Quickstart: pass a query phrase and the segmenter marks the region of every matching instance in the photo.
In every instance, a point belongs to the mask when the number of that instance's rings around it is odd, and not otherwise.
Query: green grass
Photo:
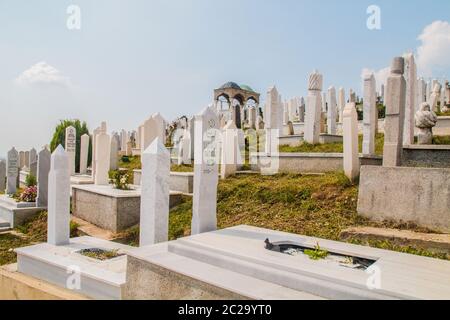
[[[410,246],[404,246],[398,245],[386,240],[375,240],[363,241],[359,239],[349,239],[348,242],[359,245],[363,245],[381,249],[395,251],[410,254],[446,260],[450,260],[450,254],[446,253],[439,253]]]
[[[279,152],[296,153],[343,153],[343,143],[337,142],[339,143],[315,144],[311,144],[304,142],[297,146],[293,147],[285,145],[279,147]],[[384,134],[377,134],[375,144],[375,155],[383,155],[384,143]],[[359,152],[362,152],[362,147],[363,137],[361,134],[359,137]]]
[[[434,136],[433,139],[433,144],[436,145],[450,145],[450,136]]]
[[[171,172],[192,172],[194,171],[194,167],[193,164],[189,165],[188,164],[178,165],[172,164],[171,167]]]
[[[13,250],[20,247],[27,246],[31,244],[31,242],[25,238],[15,235],[7,233],[2,233],[4,234],[0,234],[0,266],[8,264],[15,263],[16,261],[16,254]]]
[[[16,255],[13,250],[13,249],[31,245],[47,241],[47,212],[42,212],[14,230],[17,234],[6,233],[0,234],[0,265],[10,264],[16,262]],[[78,225],[71,221],[70,227],[71,237],[75,237],[79,236],[78,231]]]

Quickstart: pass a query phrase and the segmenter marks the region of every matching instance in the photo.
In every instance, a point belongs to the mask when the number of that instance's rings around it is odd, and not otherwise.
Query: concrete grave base
[[[359,190],[358,213],[368,218],[380,221],[389,219],[397,221],[410,222],[439,232],[450,233],[450,169],[424,168],[390,167],[363,166],[361,170]]]
[[[17,202],[14,199],[10,198],[6,195],[0,195],[0,219],[9,223],[11,228],[14,228],[23,223],[27,220],[31,218],[38,213],[47,209],[44,207],[37,207],[35,202],[31,203]]]
[[[425,167],[446,168],[450,168],[450,145],[411,145],[403,147],[403,166],[408,167]]]
[[[109,260],[103,261],[81,255],[79,251],[83,249],[88,249],[97,248],[105,250],[118,250],[119,255],[123,250],[129,250],[130,247],[116,243],[89,237],[82,237],[80,238],[71,239],[70,244],[65,246],[56,246],[45,243],[23,248],[16,249],[17,257],[17,270],[22,274],[48,282],[62,288],[67,288],[67,284],[70,276],[74,274],[74,268],[76,267],[80,277],[79,289],[70,288],[76,293],[95,299],[113,300],[122,298],[122,288],[125,284],[126,272],[126,254]]]
[[[124,230],[139,223],[140,213],[140,187],[137,187],[133,190],[120,190],[114,189],[111,185],[105,186],[87,185],[72,186],[72,214],[103,229],[109,230],[116,233]],[[180,203],[182,197],[181,193],[171,192],[170,197],[170,208]]]
[[[332,241],[302,236],[245,226],[239,226],[214,232],[202,234],[159,245],[133,249],[128,252],[127,283],[123,291],[125,299],[150,299],[169,298],[173,299],[230,298],[267,299],[336,299],[340,300],[357,299],[450,299],[450,262]],[[287,243],[313,248],[319,243],[321,248],[329,252],[374,260],[372,271],[368,272],[330,263],[328,260],[312,260],[304,255],[295,256],[267,250],[263,242],[267,238],[274,243]],[[369,286],[373,270],[377,270],[380,281],[379,286]]]
[[[279,172],[284,173],[291,173],[295,174],[302,173],[324,173],[338,171],[343,171],[343,154],[339,153],[280,153],[277,155],[269,155],[261,153],[250,155],[252,166],[252,170],[257,171],[261,171],[263,168],[260,163],[270,163],[274,159],[279,161]],[[367,165],[382,166],[382,157],[378,156],[368,156],[360,155],[360,165]]]

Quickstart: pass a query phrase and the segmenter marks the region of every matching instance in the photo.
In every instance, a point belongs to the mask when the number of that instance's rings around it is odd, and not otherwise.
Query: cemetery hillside
[[[341,310],[352,316],[353,307],[343,303],[330,307],[303,305],[304,301],[414,300],[450,300],[450,21],[423,19],[450,11],[450,3],[437,4],[415,0],[408,6],[385,0],[360,12],[364,4],[312,2],[300,0],[270,1],[183,1],[179,0],[127,2],[108,1],[108,8],[96,1],[78,0],[68,6],[47,0],[30,6],[40,19],[19,15],[18,5],[6,0],[0,11],[0,23],[4,23],[5,36],[0,42],[5,63],[0,78],[0,104],[8,107],[0,121],[0,300],[114,300],[113,308],[92,306],[105,317],[107,309],[117,314],[134,309],[119,307],[122,300],[146,300],[145,309],[184,319],[216,318],[218,314],[276,318],[280,311],[329,310],[334,316]],[[42,60],[10,80],[1,78],[18,72],[23,65],[47,55],[53,65]],[[68,15],[63,31],[56,26],[60,9]],[[382,8],[396,18],[381,27]]]

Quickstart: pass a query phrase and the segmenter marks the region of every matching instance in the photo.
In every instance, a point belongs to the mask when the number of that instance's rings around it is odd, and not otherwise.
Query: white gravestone
[[[93,132],[92,137],[92,157],[91,172],[93,180],[95,178],[96,162],[97,155],[96,154],[96,142],[98,134],[100,134],[101,130],[100,128],[96,128]]]
[[[180,148],[179,153],[179,157],[178,164],[191,164],[191,139],[189,127],[183,130],[183,135],[180,141],[179,148]]]
[[[363,146],[362,153],[365,155],[371,155],[375,154],[375,143],[376,133],[378,118],[377,101],[376,94],[376,81],[373,73],[367,73],[363,75],[364,87],[363,112]]]
[[[435,82],[430,96],[429,103],[430,106],[433,111],[436,112],[438,111],[438,103],[440,96],[441,88],[441,84],[437,82]]]
[[[70,160],[70,171],[71,175],[75,175],[75,169],[76,149],[76,129],[72,126],[70,126],[66,128],[65,133],[65,149]]]
[[[264,123],[266,131],[266,138],[265,151],[267,154],[271,154],[273,150],[272,140],[269,138],[274,131],[278,129],[278,136],[283,134],[283,110],[280,96],[275,86],[268,89],[265,110],[266,110]]]
[[[32,148],[29,152],[29,161],[30,165],[37,161],[37,154],[36,149]]]
[[[4,160],[0,160],[0,191],[3,192],[5,191],[6,187],[6,163]]]
[[[338,106],[339,112],[339,123],[342,123],[343,121],[343,112],[345,108],[346,103],[345,94],[345,89],[341,87],[339,90]]]
[[[193,209],[191,233],[193,235],[213,231],[217,229],[217,196],[218,174],[218,158],[220,151],[220,144],[221,134],[219,130],[219,119],[213,108],[208,107],[200,114],[195,117],[195,141],[194,172]]]
[[[336,115],[337,105],[336,90],[333,86],[328,89],[328,95],[327,100],[328,98],[328,103],[327,120],[328,134],[332,135],[336,135]]]
[[[94,181],[95,185],[108,185],[109,183],[110,154],[110,146],[111,148],[110,136],[106,133],[102,132],[97,135],[96,142],[96,165]]]
[[[168,241],[169,211],[169,201],[170,193],[169,188],[170,166],[170,154],[163,144],[160,138],[156,138],[142,155],[141,201],[140,218],[140,247]]]
[[[306,101],[306,113],[305,126],[304,139],[307,143],[314,144],[319,143],[322,109],[322,96],[321,92],[323,83],[323,76],[316,71],[309,76],[308,95]]]
[[[414,144],[415,115],[417,108],[417,70],[416,65],[413,54],[406,54],[405,57],[405,68],[406,92],[405,112],[404,125],[404,130],[403,145],[410,145]]]
[[[37,207],[47,207],[48,203],[48,181],[51,162],[51,154],[49,150],[45,147],[44,149],[39,152],[37,170],[37,178],[38,182],[37,189],[37,200],[36,198]]]
[[[426,83],[423,78],[419,78],[417,82],[417,102],[418,108],[417,106],[416,110],[417,112],[419,108],[425,101],[426,103]]]
[[[121,143],[120,147],[121,151],[125,153],[126,156],[130,155],[127,151],[127,145],[129,138],[128,132],[124,130],[122,130],[121,133]]]
[[[24,167],[28,169],[27,170],[29,169],[30,165],[29,159],[30,159],[29,157],[30,153],[29,151],[25,151],[24,153],[25,161]],[[21,167],[20,169],[22,169]]]
[[[21,151],[19,153],[19,169],[22,169],[25,165],[25,152]]]
[[[155,138],[159,137],[165,144],[165,121],[159,113],[152,115],[148,120],[144,122],[141,138],[142,141],[141,150],[142,153],[148,148]]]
[[[393,59],[390,74],[387,80],[386,87],[386,107],[385,130],[385,137],[383,161],[383,166],[393,167],[396,166],[400,166],[402,162],[403,144],[404,115],[406,95],[406,82],[403,76],[404,68],[404,60],[401,56]]]
[[[119,146],[116,138],[114,137],[111,138],[110,157],[110,170],[117,170],[118,168],[118,160]]]
[[[304,97],[301,97],[299,103],[299,122],[304,122],[305,120],[305,109],[306,109],[305,105],[305,101]]]
[[[90,138],[88,134],[85,134],[81,136],[80,150],[80,174],[85,174],[87,173],[88,159],[89,150]]]
[[[7,157],[7,187],[6,192],[9,196],[10,195],[15,193],[17,189],[17,183],[19,171],[18,167],[19,165],[19,157],[18,153],[14,147],[8,152]]]
[[[60,144],[51,156],[51,165],[48,180],[48,226],[47,243],[57,246],[69,244],[70,240],[70,163],[69,165],[70,158],[64,149]]]
[[[343,146],[344,152],[343,156],[344,166],[344,171],[347,177],[353,182],[357,179],[359,175],[360,167],[358,149],[358,123],[356,107],[356,103],[348,103],[344,109],[343,120]]]
[[[222,137],[221,168],[221,178],[225,179],[230,176],[235,174],[237,170],[237,161],[238,155],[237,155],[239,148],[237,138],[237,128],[233,120],[229,120],[227,124],[223,129]]]

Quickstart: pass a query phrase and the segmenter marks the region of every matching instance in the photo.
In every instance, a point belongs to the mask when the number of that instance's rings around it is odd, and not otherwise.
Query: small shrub
[[[113,187],[119,190],[130,190],[130,178],[131,180],[130,174],[126,171],[119,170],[111,172],[112,177],[111,179],[111,183],[115,186]]]
[[[324,259],[329,255],[328,251],[324,250],[321,250],[321,249],[318,243],[313,251],[308,249],[304,250],[304,254],[306,254],[312,260],[319,260]]]
[[[28,187],[36,186],[37,184],[37,180],[35,176],[31,174],[28,174],[26,177],[25,181],[25,185]]]
[[[127,156],[122,156],[121,161],[124,163],[130,163],[131,162],[129,157]]]

